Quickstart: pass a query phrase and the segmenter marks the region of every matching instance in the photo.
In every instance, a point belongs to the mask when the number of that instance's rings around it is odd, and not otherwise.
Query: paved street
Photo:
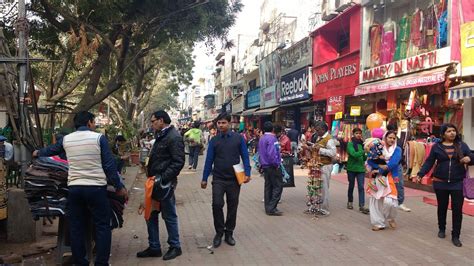
[[[430,265],[474,265],[474,217],[464,215],[462,234],[463,247],[457,248],[452,245],[449,237],[442,239],[437,238],[436,207],[421,202],[423,193],[408,190],[406,204],[413,209],[411,213],[399,212],[397,230],[387,230],[376,232],[370,230],[369,217],[356,211],[346,209],[346,191],[347,185],[342,178],[334,178],[330,185],[331,199],[330,204],[331,216],[318,219],[303,213],[305,206],[305,170],[296,170],[296,188],[284,189],[283,200],[279,207],[285,214],[281,217],[273,217],[265,215],[261,200],[263,196],[263,179],[254,170],[252,183],[244,185],[241,192],[237,225],[235,236],[237,243],[235,247],[228,246],[225,242],[211,254],[207,247],[211,244],[214,234],[211,209],[211,189],[203,190],[199,186],[204,158],[202,155],[197,173],[184,169],[181,173],[176,195],[183,255],[172,261],[165,263],[176,265],[221,265],[225,264],[246,265],[338,265],[350,263],[354,265],[411,265],[415,264]],[[154,265],[164,263],[160,258],[137,259],[135,253],[147,247],[147,234],[144,218],[136,213],[139,204],[143,197],[144,176],[139,176],[132,187],[129,206],[127,207],[124,227],[119,230],[114,230],[111,263],[115,265]],[[167,236],[163,220],[160,220],[161,243],[165,252],[168,247],[165,240]],[[449,212],[448,229],[452,225]]]

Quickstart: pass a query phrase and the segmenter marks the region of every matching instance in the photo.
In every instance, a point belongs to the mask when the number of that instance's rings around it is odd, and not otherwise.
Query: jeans
[[[122,170],[125,164],[125,161],[122,159],[118,159],[117,162],[117,171],[121,174],[122,174]]]
[[[365,205],[365,196],[364,185],[365,173],[351,172],[349,171],[347,172],[349,184],[348,191],[348,202],[353,202],[353,193],[355,185],[355,181],[357,178],[357,182],[359,201],[359,207],[364,207]]]
[[[446,228],[446,221],[447,213],[449,202],[449,198],[451,195],[452,219],[452,238],[459,238],[461,229],[462,221],[462,209],[464,201],[463,190],[435,190],[438,206],[437,211],[439,230],[444,232]]]
[[[212,203],[213,217],[215,230],[217,235],[223,235],[224,233],[228,233],[232,234],[236,226],[237,210],[239,202],[240,189],[240,185],[234,180],[218,180],[214,177],[212,184]],[[225,204],[224,199],[224,194],[226,195],[227,209],[227,216],[224,222],[224,214],[223,209]]]
[[[298,143],[296,142],[291,142],[291,150],[294,157],[294,162],[295,164],[298,163]]]
[[[276,167],[269,167],[263,168],[265,181],[264,188],[264,198],[265,212],[268,213],[275,212],[277,206],[282,194],[283,189],[283,185],[282,174],[280,169]]]
[[[189,166],[192,166],[193,169],[196,169],[198,164],[199,152],[200,154],[201,146],[199,145],[195,145],[197,146],[189,146]]]
[[[95,265],[108,265],[111,245],[111,237],[110,216],[111,212],[109,200],[108,201],[106,186],[69,186],[68,203],[70,226],[70,234],[71,248],[73,259],[73,264],[82,265],[89,265],[86,257],[85,236],[87,235],[86,227],[91,214],[95,228],[95,241],[96,252]]]
[[[160,202],[160,210],[161,214],[166,226],[168,235],[168,243],[170,247],[180,248],[179,233],[178,223],[178,219],[176,211],[176,206],[174,190],[169,197],[161,201]],[[157,210],[151,212],[150,218],[147,222],[148,240],[150,249],[155,250],[161,250],[161,247],[159,237],[159,211],[155,211]]]
[[[403,204],[404,200],[404,185],[403,168],[401,164],[400,163],[398,171],[400,176],[399,177],[399,182],[395,184],[397,189],[398,199],[398,203],[399,205]]]

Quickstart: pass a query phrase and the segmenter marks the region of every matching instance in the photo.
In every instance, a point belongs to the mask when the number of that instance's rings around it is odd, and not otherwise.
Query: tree
[[[61,63],[49,78],[45,78],[43,72],[43,87],[48,88],[48,100],[53,104],[75,95],[73,113],[90,109],[124,86],[128,81],[129,75],[136,77],[134,96],[140,95],[141,79],[149,72],[161,68],[158,64],[151,68],[145,67],[145,63],[151,52],[165,44],[175,42],[192,44],[198,41],[206,41],[210,46],[215,39],[224,39],[235,20],[236,12],[239,12],[242,6],[240,1],[216,0],[205,1],[199,0],[83,0],[31,0],[30,10],[38,19],[31,24],[31,50],[49,59],[60,59]],[[133,116],[135,106],[131,106],[128,117]]]

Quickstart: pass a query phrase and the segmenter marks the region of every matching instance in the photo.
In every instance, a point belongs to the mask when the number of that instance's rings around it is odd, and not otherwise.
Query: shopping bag
[[[474,178],[470,178],[469,167],[466,172],[466,176],[463,181],[463,194],[465,198],[470,199],[474,199]]]

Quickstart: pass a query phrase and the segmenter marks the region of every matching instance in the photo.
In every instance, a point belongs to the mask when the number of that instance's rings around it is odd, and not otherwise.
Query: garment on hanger
[[[415,153],[413,159],[413,165],[411,173],[411,177],[412,177],[416,176],[421,169],[422,166],[425,160],[425,144],[420,142],[414,141],[415,150],[414,153]]]
[[[436,49],[436,40],[435,36],[437,29],[437,22],[434,5],[430,5],[427,9],[425,9],[423,13],[424,17],[423,21],[422,42],[422,48],[428,50],[426,51],[431,51],[435,49]]]
[[[396,50],[394,56],[394,61],[399,61],[397,60],[405,59],[407,56],[408,45],[410,36],[411,16],[405,16],[400,19],[400,20],[398,24],[398,32],[397,45]]]
[[[409,48],[407,56],[408,57],[414,56],[418,54],[420,47],[422,43],[422,12],[421,10],[417,10],[413,15],[411,22],[410,31],[410,41]]]
[[[382,25],[375,23],[370,27],[370,36],[371,56],[371,67],[379,66],[380,62],[380,58],[382,39],[382,33],[383,29]]]
[[[381,50],[380,63],[381,65],[386,64],[387,64],[393,61],[393,59],[395,51],[395,46],[394,33],[393,28],[392,30],[383,32],[382,51]]]
[[[437,48],[442,48],[446,46],[447,45],[448,25],[447,14],[448,16],[447,11],[443,11],[438,21],[438,30],[439,34],[437,40]]]

